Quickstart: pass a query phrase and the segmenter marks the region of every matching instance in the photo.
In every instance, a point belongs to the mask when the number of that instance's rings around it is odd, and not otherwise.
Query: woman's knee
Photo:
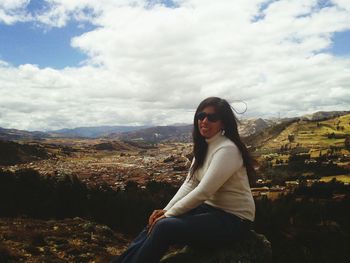
[[[176,232],[179,230],[179,222],[176,221],[179,221],[173,218],[165,218],[160,220],[154,225],[154,226],[152,230],[153,234],[162,237],[162,236],[166,237],[170,237]]]
[[[163,232],[168,231],[169,228],[171,228],[172,224],[171,220],[167,219],[169,218],[165,218],[163,219],[162,219],[156,222],[154,226],[153,227],[153,231],[159,232]]]

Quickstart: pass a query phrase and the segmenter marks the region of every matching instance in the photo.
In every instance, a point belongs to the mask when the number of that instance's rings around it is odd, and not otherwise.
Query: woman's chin
[[[211,133],[205,132],[200,132],[201,135],[205,138],[206,138],[206,139],[211,137],[210,134]]]
[[[206,137],[206,133],[200,130],[200,135],[204,137]]]

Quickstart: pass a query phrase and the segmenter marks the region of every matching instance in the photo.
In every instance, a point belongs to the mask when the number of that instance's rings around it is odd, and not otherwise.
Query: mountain
[[[84,127],[79,127],[71,129],[66,129],[54,130],[46,132],[42,132],[36,131],[32,132],[14,129],[8,129],[0,128],[0,140],[41,140],[47,138],[98,138],[122,140],[134,140],[150,142],[171,141],[175,141],[188,142],[192,141],[192,124],[184,124],[178,123],[173,125],[152,127],[146,126],[106,126]],[[315,113],[304,115],[300,117],[277,119],[264,119],[260,118],[252,119],[241,119],[238,127],[241,137],[251,137],[254,134],[256,135],[267,129],[274,134],[287,123],[296,121],[300,119],[307,121],[320,121],[349,114],[350,111],[332,111],[328,112],[320,111]]]
[[[12,165],[20,163],[24,163],[40,159],[45,159],[49,158],[47,151],[39,145],[29,144],[21,144],[14,142],[0,141],[0,165]]]
[[[38,131],[29,132],[29,131],[13,129],[9,129],[1,128],[0,126],[0,140],[8,141],[17,140],[40,140],[49,137],[49,136],[47,133]]]
[[[244,143],[249,146],[261,147],[263,145],[267,142],[273,140],[288,127],[299,120],[300,119],[296,118],[294,119],[289,119],[272,123],[267,127],[266,128],[254,133],[252,133],[245,137],[242,136],[243,138]]]
[[[244,119],[239,121],[238,130],[239,128],[239,133],[241,137],[246,137],[252,134],[257,133],[265,129],[274,124],[274,122],[270,120],[266,120],[259,118],[255,119]]]
[[[106,136],[112,133],[118,134],[145,128],[149,126],[97,126],[95,127],[79,127],[71,129],[66,128],[64,129],[54,130],[45,132],[37,131],[32,132],[23,130],[11,129],[0,128],[0,140],[10,141],[25,140],[41,140],[47,138],[98,138]]]
[[[142,129],[134,131],[126,132],[119,134],[114,133],[108,136],[109,139],[116,139],[128,141],[131,140],[136,140],[152,142],[169,141],[174,141],[187,142],[191,141],[191,134],[193,125],[186,125],[182,126],[159,126]]]
[[[126,132],[119,134],[109,134],[108,138],[123,140],[138,140],[152,142],[170,141],[191,142],[192,140],[192,135],[193,125],[191,124],[189,125],[185,125],[159,126],[142,129],[136,131]],[[245,137],[257,132],[259,132],[274,124],[273,122],[268,120],[264,120],[260,118],[257,119],[248,119],[240,120],[239,127],[239,132],[242,137]]]
[[[74,138],[78,137],[91,138],[97,138],[104,137],[112,133],[115,134],[132,131],[144,128],[148,126],[98,126],[94,127],[79,127],[71,129],[64,129],[49,131],[48,133],[53,137],[65,137]]]
[[[243,139],[247,145],[253,145],[257,148],[275,150],[281,149],[281,147],[296,147],[308,149],[315,149],[342,148],[346,147],[345,143],[346,138],[350,136],[350,114],[340,115],[336,112],[336,116],[330,117],[331,115],[317,115],[315,116],[322,117],[322,119],[311,120],[303,118],[297,119],[297,118],[275,124],[257,133],[255,133]]]
[[[312,114],[308,114],[301,116],[301,119],[306,120],[315,120],[313,121],[320,120],[324,120],[332,118],[337,117],[348,114],[350,113],[350,111],[319,111],[317,112]]]

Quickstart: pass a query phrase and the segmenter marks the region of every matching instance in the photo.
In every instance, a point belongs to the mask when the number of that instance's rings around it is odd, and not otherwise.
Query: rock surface
[[[217,249],[199,248],[192,248],[187,246],[180,250],[165,255],[161,261],[161,263],[254,263],[267,263],[272,261],[272,252],[271,245],[264,235],[258,234],[254,231],[250,231],[242,241],[225,246]]]
[[[15,263],[19,262],[34,263],[44,262],[57,263],[74,262],[85,263],[102,263],[109,262],[111,258],[119,254],[127,248],[129,241],[124,235],[113,231],[108,227],[77,217],[72,219],[54,220],[42,220],[27,218],[0,218],[0,263]]]

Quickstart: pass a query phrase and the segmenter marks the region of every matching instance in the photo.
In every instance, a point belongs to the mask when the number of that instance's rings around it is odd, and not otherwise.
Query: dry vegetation
[[[112,257],[121,253],[127,245],[128,239],[122,235],[114,232],[106,226],[78,218],[61,220],[40,220],[25,218],[0,218],[0,262],[73,262],[108,262]]]

